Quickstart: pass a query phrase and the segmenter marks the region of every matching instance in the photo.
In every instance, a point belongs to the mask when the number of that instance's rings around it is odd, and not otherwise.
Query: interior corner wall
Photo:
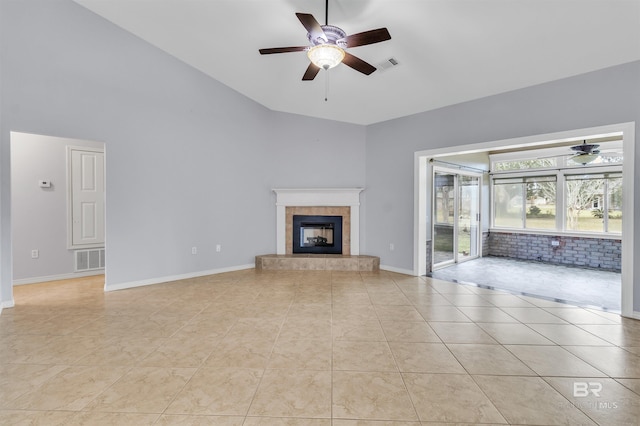
[[[275,252],[275,186],[319,186],[320,182],[336,186],[364,186],[365,127],[273,112],[154,47],[69,0],[1,0],[0,5],[0,98],[0,173],[1,290],[2,302],[11,300],[10,131],[105,142],[106,159],[106,289],[171,277],[252,266],[255,255]],[[309,162],[322,165],[333,162],[331,178],[326,181],[308,167]],[[309,137],[314,128],[321,139]],[[197,247],[197,255],[191,255],[191,247]]]
[[[413,272],[414,216],[414,152],[425,150],[466,145],[627,122],[636,122],[636,139],[640,133],[640,60],[605,69],[472,101],[367,126],[366,183],[367,181],[365,235],[367,252],[381,256],[381,266]],[[634,238],[634,250],[640,249],[640,228],[636,226]],[[634,294],[636,311],[640,309],[640,283]],[[640,154],[636,152],[636,157],[625,161],[634,161],[637,172]],[[635,187],[635,199],[640,201],[640,187]],[[640,213],[634,208],[636,222],[640,217]],[[389,251],[389,243],[394,243],[395,251]]]

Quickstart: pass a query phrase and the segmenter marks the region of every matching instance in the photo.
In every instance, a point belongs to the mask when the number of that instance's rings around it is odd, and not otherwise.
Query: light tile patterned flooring
[[[579,306],[588,307],[604,308],[608,310],[620,312],[621,294],[621,274],[617,272],[590,269],[540,262],[529,261],[503,257],[485,256],[436,270],[428,275],[434,278],[461,283],[480,285],[491,288],[507,290],[511,292],[539,296],[560,301],[565,301]]]
[[[259,272],[248,270],[104,294],[102,277],[14,287],[16,306],[0,314],[0,424],[85,425],[245,425],[390,426],[447,423],[500,424],[636,425],[640,416],[640,323],[609,313],[426,278],[389,273],[323,272]]]

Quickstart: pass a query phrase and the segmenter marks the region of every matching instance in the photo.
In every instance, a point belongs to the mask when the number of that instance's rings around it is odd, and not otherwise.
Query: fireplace
[[[292,249],[293,253],[337,254],[342,254],[342,216],[302,215],[294,215],[293,218]]]
[[[342,233],[341,237],[342,245],[341,256],[355,256],[359,255],[360,236],[359,231],[359,195],[363,188],[277,188],[272,190],[276,193],[276,255],[293,254],[293,216],[302,215],[342,216]],[[336,234],[334,229],[334,239]]]
[[[306,270],[329,271],[379,271],[380,257],[360,255],[360,224],[359,220],[360,206],[359,195],[365,188],[273,188],[276,195],[276,254],[258,255],[255,261],[256,270]],[[313,251],[300,253],[292,250],[296,239],[299,249],[326,250],[331,244],[338,254],[317,254]],[[294,230],[294,216],[307,216],[303,219],[297,218],[297,230]],[[339,224],[331,222],[330,217],[341,217]],[[316,218],[309,221],[309,217]]]

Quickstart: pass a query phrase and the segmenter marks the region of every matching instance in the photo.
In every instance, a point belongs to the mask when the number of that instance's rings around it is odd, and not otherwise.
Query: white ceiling
[[[304,52],[264,55],[258,53],[259,48],[307,45],[306,32],[294,12],[312,13],[322,25],[325,19],[324,0],[73,0],[270,109],[366,125],[579,74],[640,59],[640,0],[329,0],[329,24],[339,26],[349,34],[382,27],[387,27],[393,39],[381,43],[353,48],[348,51],[374,66],[394,57],[400,65],[366,76],[342,64],[328,72],[322,70],[313,82],[300,81],[309,61]]]

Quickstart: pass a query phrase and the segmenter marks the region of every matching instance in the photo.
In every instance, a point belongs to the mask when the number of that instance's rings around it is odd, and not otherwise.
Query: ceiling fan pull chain
[[[327,72],[323,73],[325,74],[325,102],[329,101],[328,100],[329,84],[329,73]]]

